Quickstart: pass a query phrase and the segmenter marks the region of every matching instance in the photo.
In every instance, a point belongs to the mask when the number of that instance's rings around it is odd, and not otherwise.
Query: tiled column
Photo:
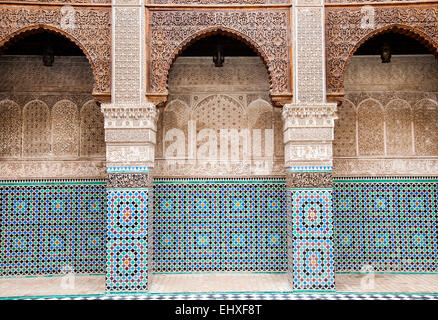
[[[288,276],[294,290],[335,290],[334,278],[332,208],[332,149],[333,133],[336,105],[327,103],[325,95],[324,26],[324,5],[322,0],[294,0],[294,103],[283,107],[284,128],[285,160],[287,177],[288,263]]]
[[[153,194],[151,170],[154,163],[154,151],[156,139],[156,117],[157,113],[153,104],[147,104],[143,107],[135,108],[118,108],[111,105],[103,105],[102,109],[105,115],[105,138],[107,145],[107,170],[108,174],[107,193],[108,210],[107,215],[107,260],[106,289],[110,292],[116,292],[147,291],[149,287],[152,256],[152,214]]]
[[[105,118],[105,131],[107,170],[108,174],[107,193],[108,208],[107,217],[107,252],[106,291],[111,292],[147,291],[150,284],[151,257],[152,229],[150,222],[152,218],[152,183],[151,170],[154,165],[154,154],[156,139],[156,124],[157,112],[154,104],[146,102],[145,95],[145,9],[143,0],[112,0],[112,46],[113,54],[111,103],[101,105]]]

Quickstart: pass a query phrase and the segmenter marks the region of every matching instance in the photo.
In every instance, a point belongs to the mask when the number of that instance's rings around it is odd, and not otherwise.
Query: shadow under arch
[[[404,35],[416,40],[426,47],[438,60],[438,42],[433,39],[429,36],[423,32],[415,28],[408,25],[400,24],[391,24],[372,31],[359,40],[350,52],[343,66],[342,73],[342,88],[345,89],[344,82],[344,76],[352,57],[360,47],[368,41],[376,36],[381,35],[387,33],[395,33]]]
[[[195,42],[213,35],[221,35],[230,37],[240,41],[253,50],[261,59],[266,69],[268,75],[271,100],[272,100],[273,79],[272,74],[272,69],[270,66],[269,60],[266,54],[260,46],[256,44],[253,40],[239,31],[221,26],[216,26],[204,29],[192,34],[181,42],[180,43],[173,52],[168,60],[169,61],[163,73],[163,77],[165,80],[165,87],[166,91],[158,102],[161,104],[165,104],[168,98],[168,89],[169,73],[176,60],[185,50],[187,48]]]
[[[90,65],[93,75],[93,92],[96,86],[97,80],[97,70],[92,58],[88,51],[85,48],[77,39],[70,34],[56,27],[42,24],[36,24],[34,25],[28,26],[20,29],[10,34],[6,37],[0,40],[0,54],[10,46],[19,41],[30,35],[46,32],[59,35],[70,41],[76,45],[82,52],[85,56],[87,60]]]

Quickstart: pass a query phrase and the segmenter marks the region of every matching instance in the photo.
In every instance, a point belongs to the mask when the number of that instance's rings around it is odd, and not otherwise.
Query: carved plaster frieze
[[[284,130],[284,142],[293,141],[315,141],[315,140],[319,141],[323,140],[324,141],[330,141],[334,140],[334,133],[332,128],[293,128],[289,128],[286,130]]]
[[[307,160],[314,161],[327,161],[332,159],[332,143],[310,143],[306,144],[302,143],[295,144],[293,141],[289,141],[285,147],[285,155],[286,161],[303,161]]]
[[[107,188],[111,189],[112,188],[151,188],[153,183],[153,179],[151,173],[108,173],[108,177]]]
[[[303,189],[312,188],[333,188],[333,180],[331,172],[288,172],[286,175],[286,187],[294,189],[298,189],[305,188]]]
[[[334,176],[384,176],[434,176],[438,175],[438,158],[422,159],[409,158],[401,159],[363,159],[335,158],[333,172]]]
[[[160,159],[155,161],[154,174],[155,177],[229,177],[264,176],[284,176],[285,172],[284,167],[284,161],[268,161],[262,160],[234,161],[189,161],[167,160]]]
[[[24,161],[20,161],[0,161],[0,179],[8,180],[21,179],[43,179],[41,178],[50,179],[68,178],[71,179],[101,179],[106,178],[106,170],[104,161]]]
[[[155,144],[156,140],[156,132],[150,129],[146,129],[140,128],[142,129],[105,129],[105,142],[109,143],[132,142],[136,143],[149,142]]]

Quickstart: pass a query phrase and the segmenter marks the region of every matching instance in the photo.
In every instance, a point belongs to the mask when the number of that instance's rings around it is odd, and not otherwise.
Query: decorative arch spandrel
[[[72,41],[83,51],[90,63],[94,77],[94,84],[93,93],[98,95],[103,94],[109,94],[111,86],[111,7],[96,8],[82,7],[74,7],[74,24],[63,25],[64,17],[60,6],[4,6],[0,8],[0,47],[9,45],[11,40],[22,35],[26,32],[39,29],[47,30],[58,33]]]
[[[362,11],[362,6],[346,7],[326,7],[326,46],[327,94],[330,96],[342,96],[344,93],[344,76],[349,60],[358,48],[367,40],[379,34],[392,31],[405,34],[421,42],[427,47],[437,56],[438,48],[438,7],[435,5],[411,5],[409,6],[376,6],[372,7],[374,14],[374,23],[367,23],[365,28],[363,23],[366,12]]]
[[[148,89],[148,95],[167,95],[167,83],[169,71],[174,61],[183,50],[193,42],[209,35],[221,33],[234,37],[246,43],[261,57],[267,67],[270,79],[270,95],[291,95],[290,62],[289,52],[290,48],[290,34],[289,11],[282,9],[274,10],[198,10],[194,11],[178,10],[170,11],[154,10],[149,12],[149,59],[148,72],[149,76]]]

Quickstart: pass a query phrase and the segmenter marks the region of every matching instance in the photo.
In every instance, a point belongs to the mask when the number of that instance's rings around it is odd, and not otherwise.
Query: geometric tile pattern
[[[224,179],[174,180],[159,179],[154,182],[155,209],[154,216],[154,272],[234,271],[287,271],[286,243],[285,179],[265,178],[267,179]]]
[[[30,297],[8,298],[5,299],[38,300],[199,300],[287,300],[438,300],[438,295],[434,294],[411,294],[397,293],[393,294],[379,293],[241,293],[235,294],[225,293],[213,293],[209,294],[149,294],[127,295],[100,295],[78,296],[50,297]]]
[[[365,180],[348,178],[348,180],[337,180],[334,187],[334,213],[335,235],[336,271],[359,271],[366,265],[379,272],[395,271],[404,272],[438,272],[437,198],[438,180],[429,178],[407,179],[383,179]]]
[[[1,181],[0,186],[0,276],[7,276],[60,274],[63,267],[72,267],[76,274],[104,273],[106,240],[105,235],[105,222],[106,204],[103,200],[105,192],[105,182],[97,180],[83,181],[55,182],[51,181],[15,182]]]
[[[154,225],[154,272],[225,271],[287,271],[286,247],[294,248],[297,257],[308,257],[291,264],[299,277],[294,280],[308,283],[310,274],[325,276],[312,260],[334,256],[337,272],[360,271],[363,266],[370,265],[375,271],[426,272],[438,272],[437,199],[438,180],[434,178],[338,179],[334,182],[333,203],[333,217],[328,209],[331,204],[330,197],[320,190],[295,190],[287,193],[290,204],[294,201],[294,210],[287,220],[290,226],[286,226],[286,193],[283,179],[265,181],[258,179],[219,179],[180,181],[156,180],[154,189],[156,193]],[[0,276],[59,274],[64,266],[71,266],[77,274],[105,273],[107,236],[112,236],[110,251],[121,262],[122,257],[133,262],[129,266],[115,271],[118,277],[123,277],[121,271],[143,286],[144,277],[135,278],[145,266],[143,258],[152,250],[142,241],[132,243],[133,238],[145,239],[145,232],[151,215],[147,216],[148,193],[143,190],[120,194],[118,189],[107,202],[119,208],[119,215],[113,210],[107,210],[105,182],[99,180],[65,181],[1,182],[0,187]],[[323,238],[330,239],[330,231],[334,236],[334,252]],[[136,237],[124,237],[128,229]],[[140,213],[129,219],[132,209]],[[334,229],[327,228],[332,220]],[[301,241],[292,243],[293,238]]]
[[[106,288],[109,292],[147,291],[148,287],[148,254],[149,250],[148,245],[148,189],[107,189],[107,205],[108,209],[107,218],[107,234],[108,238],[107,251]]]
[[[288,248],[288,266],[289,279],[294,290],[335,290],[334,271],[333,234],[332,207],[332,191],[329,189],[288,189],[287,196]]]

